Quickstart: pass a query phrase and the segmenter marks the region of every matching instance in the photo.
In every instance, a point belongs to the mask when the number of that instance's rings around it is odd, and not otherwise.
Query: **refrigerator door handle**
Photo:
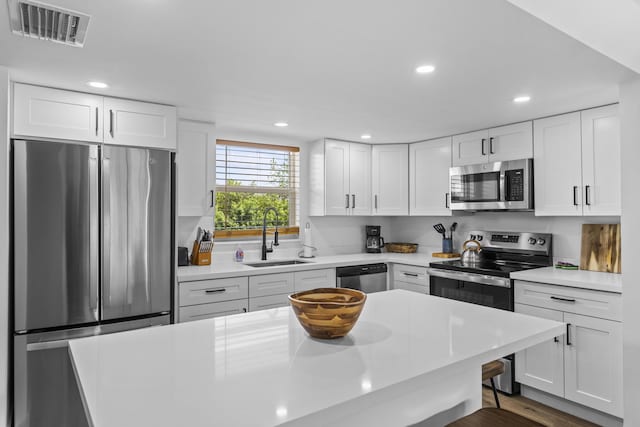
[[[89,299],[90,309],[94,313],[95,319],[99,319],[99,232],[99,164],[100,152],[98,146],[91,146],[89,158],[89,178],[90,182],[89,189],[90,194],[89,199],[90,230],[89,257],[90,279]]]
[[[47,350],[49,349],[64,348],[68,347],[69,340],[58,340],[54,341],[42,342],[34,343],[30,343],[26,345],[26,350],[29,351]]]

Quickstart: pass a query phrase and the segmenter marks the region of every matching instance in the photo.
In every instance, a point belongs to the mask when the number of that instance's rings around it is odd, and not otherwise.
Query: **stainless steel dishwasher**
[[[360,290],[366,293],[378,292],[387,290],[387,265],[383,263],[360,265],[336,268],[336,273],[337,287],[344,288],[348,288]]]

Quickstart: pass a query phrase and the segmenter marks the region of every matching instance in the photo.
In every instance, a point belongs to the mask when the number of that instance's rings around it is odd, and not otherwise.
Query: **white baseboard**
[[[521,395],[530,399],[559,410],[602,426],[609,427],[623,427],[623,420],[619,418],[567,400],[521,384]]]

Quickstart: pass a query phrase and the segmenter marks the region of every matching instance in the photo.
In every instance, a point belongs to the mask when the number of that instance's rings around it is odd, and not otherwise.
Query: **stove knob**
[[[483,240],[483,236],[481,235],[477,235],[477,241],[481,241]]]
[[[540,245],[544,245],[546,243],[545,239],[541,238],[540,237],[537,241],[538,244]]]
[[[477,238],[477,236],[472,234],[470,236],[470,240],[476,240]]]
[[[529,244],[534,245],[536,244],[536,239],[534,238],[529,238],[528,241]]]

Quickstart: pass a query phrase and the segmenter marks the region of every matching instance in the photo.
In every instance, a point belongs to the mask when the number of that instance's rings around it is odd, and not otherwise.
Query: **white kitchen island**
[[[420,422],[424,425],[442,425],[445,421],[472,412],[481,406],[481,364],[563,334],[565,324],[556,322],[401,290],[369,294],[359,322],[345,338],[327,341],[312,339],[306,334],[288,307],[70,341],[70,352],[88,417],[92,425],[101,427],[150,426],[261,426],[284,425],[318,426],[331,425],[402,426]]]

